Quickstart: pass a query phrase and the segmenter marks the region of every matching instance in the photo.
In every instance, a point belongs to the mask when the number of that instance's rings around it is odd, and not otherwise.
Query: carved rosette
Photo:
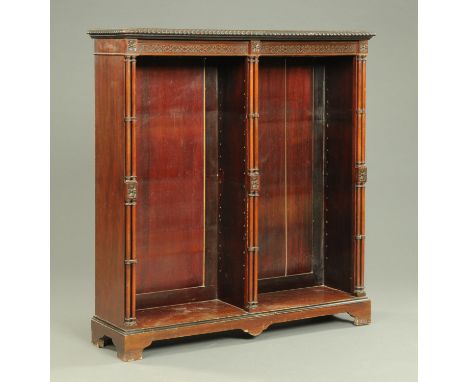
[[[127,40],[127,51],[133,53],[137,51],[137,40],[135,39],[130,39],[132,40]]]
[[[259,170],[257,169],[252,169],[248,171],[248,191],[250,195],[258,195],[258,193],[260,189],[260,177]]]
[[[251,53],[257,54],[260,53],[261,49],[261,42],[259,41],[251,41]]]
[[[368,52],[368,41],[364,40],[359,42],[359,52],[362,54],[367,54]]]
[[[367,167],[364,165],[360,165],[362,166],[358,166],[357,169],[356,173],[357,173],[356,177],[356,181],[357,185],[359,185],[364,186],[367,181]]]

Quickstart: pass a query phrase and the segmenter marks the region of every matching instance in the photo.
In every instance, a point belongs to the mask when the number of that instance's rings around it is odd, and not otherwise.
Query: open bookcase
[[[256,335],[275,323],[347,312],[357,325],[370,323],[370,301],[364,293],[364,209],[366,176],[365,151],[365,83],[367,42],[373,35],[365,32],[304,32],[177,30],[144,29],[140,30],[96,30],[88,32],[95,39],[96,105],[96,311],[92,321],[92,341],[101,347],[112,339],[121,360],[141,359],[143,349],[156,340],[237,329]]]

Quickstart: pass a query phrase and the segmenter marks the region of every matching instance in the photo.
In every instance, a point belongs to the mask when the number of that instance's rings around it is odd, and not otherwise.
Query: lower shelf
[[[215,332],[240,329],[254,336],[258,335],[271,325],[277,323],[342,313],[348,313],[353,316],[355,325],[364,325],[370,323],[370,300],[365,297],[357,297],[345,292],[324,286],[305,288],[259,294],[258,308],[249,312],[219,300],[214,300],[167,306],[137,311],[137,325],[127,329],[118,328],[96,317],[92,318],[92,342],[102,348],[110,338],[116,347],[119,358],[125,361],[141,359],[143,350],[150,345],[153,341]]]

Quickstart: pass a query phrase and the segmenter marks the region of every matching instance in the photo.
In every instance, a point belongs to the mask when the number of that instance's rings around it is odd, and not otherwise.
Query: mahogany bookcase
[[[366,60],[371,32],[354,32],[128,29],[88,31],[94,42],[95,67],[96,179],[95,314],[91,322],[93,343],[100,347],[112,340],[122,361],[141,359],[143,350],[156,340],[239,329],[256,336],[272,324],[345,312],[352,316],[356,325],[369,324],[371,304],[364,291],[365,187],[367,176],[365,149]]]

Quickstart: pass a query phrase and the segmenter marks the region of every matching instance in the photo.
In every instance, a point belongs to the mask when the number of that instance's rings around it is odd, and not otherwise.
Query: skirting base
[[[347,313],[354,318],[354,324],[358,326],[370,324],[371,320],[371,301],[367,298],[356,298],[351,300],[275,310],[266,312],[244,312],[240,315],[216,318],[207,320],[172,324],[164,326],[157,325],[144,327],[138,326],[131,329],[119,328],[97,317],[91,319],[92,341],[97,347],[102,348],[112,341],[117,351],[117,356],[124,361],[141,360],[145,348],[151,345],[153,341],[210,333],[234,330],[241,330],[253,336],[258,336],[272,324],[342,313]]]

